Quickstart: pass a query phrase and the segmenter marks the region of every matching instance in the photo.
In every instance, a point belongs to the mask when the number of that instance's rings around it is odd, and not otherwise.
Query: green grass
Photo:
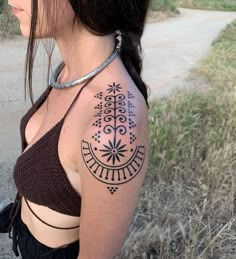
[[[176,7],[173,0],[152,0],[151,10],[152,9],[154,11],[171,11],[176,12]]]
[[[6,8],[0,15],[0,23],[1,27],[0,32],[0,39],[8,39],[13,38],[18,35],[22,35],[21,34],[19,26],[19,23],[15,17],[9,12],[11,12],[10,9]]]
[[[0,13],[2,13],[2,9],[3,11],[5,7],[7,3],[7,1],[6,0],[0,0]]]
[[[236,1],[234,0],[174,0],[175,4],[179,7],[183,7],[201,9],[215,10],[230,11],[236,11]]]
[[[182,90],[166,98],[153,100],[150,105],[149,118],[150,135],[149,158],[149,169],[141,192],[139,201],[129,233],[119,258],[205,259],[215,258],[224,259],[235,259],[236,245],[235,241],[236,231],[236,139],[236,102],[235,87],[228,86],[236,86],[236,65],[235,44],[236,26],[234,22],[225,28],[212,45],[212,49],[207,56],[204,68],[205,73],[209,78],[210,87],[202,91],[195,90],[191,92]]]
[[[205,76],[209,80],[211,84],[218,88],[229,92],[236,89],[236,19],[232,23],[227,25],[226,27],[215,40],[212,44],[212,48],[208,56],[202,61],[201,65],[197,68],[193,69],[193,75],[198,76]]]

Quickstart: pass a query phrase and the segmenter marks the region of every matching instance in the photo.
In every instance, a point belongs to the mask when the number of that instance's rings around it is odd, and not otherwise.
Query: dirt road
[[[199,62],[205,55],[208,51],[213,40],[226,25],[236,18],[236,13],[183,9],[181,7],[179,16],[156,23],[148,23],[142,40],[144,53],[143,75],[144,79],[150,87],[152,92],[152,97],[156,96],[160,97],[170,94],[174,88],[188,87],[184,79],[188,76],[189,70]],[[25,104],[24,99],[23,83],[24,59],[26,51],[27,43],[23,37],[12,41],[0,42],[0,85],[1,89],[0,102],[0,134],[1,138],[0,145],[0,210],[4,200],[9,201],[13,198],[15,190],[12,178],[12,168],[18,155],[20,154],[20,142],[19,127],[20,119],[30,106],[29,99]],[[44,83],[45,79],[41,77],[44,74],[45,58],[43,51],[39,49],[34,75],[34,80],[35,98],[44,90]],[[11,244],[3,235],[0,235],[0,258],[4,259],[13,258],[11,253],[9,252]],[[57,64],[60,60],[60,56],[57,48],[53,60],[53,64]]]
[[[149,24],[146,29],[143,36],[144,56],[144,78],[150,86],[152,92],[152,96],[165,96],[171,93],[174,88],[186,87],[185,79],[188,75],[189,70],[197,64],[206,54],[209,50],[212,42],[226,25],[236,18],[236,12],[226,12],[184,9],[179,8],[181,15],[158,23]]]

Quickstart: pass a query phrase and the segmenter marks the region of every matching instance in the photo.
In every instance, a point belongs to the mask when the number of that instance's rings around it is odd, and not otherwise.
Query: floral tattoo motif
[[[120,84],[116,85],[114,82],[111,86],[110,84],[109,87],[107,90],[109,94],[111,93],[115,94],[117,92],[121,92],[119,91],[123,88],[119,86],[121,85]]]
[[[121,93],[122,87],[118,84],[114,83],[107,88],[108,95],[104,97],[102,91],[94,96],[100,101],[94,108],[98,111],[95,116],[95,121],[92,126],[99,129],[92,137],[95,141],[99,143],[101,142],[100,138],[101,130],[110,137],[106,143],[102,144],[103,148],[99,149],[83,139],[81,147],[83,158],[86,165],[91,174],[98,180],[109,185],[118,185],[123,184],[133,179],[141,170],[145,157],[145,146],[134,146],[132,149],[122,142],[121,136],[128,135],[130,141],[130,145],[132,145],[136,142],[137,138],[131,130],[136,127],[136,123],[132,119],[136,116],[134,112],[135,107],[131,100],[135,98],[131,92],[127,91],[127,96]],[[112,195],[117,191],[118,187],[114,187],[108,186],[107,188]],[[99,160],[96,152],[102,154]],[[103,119],[97,119],[97,117],[102,117],[103,113]],[[126,162],[122,162],[124,158]],[[129,126],[127,128],[127,121]]]
[[[109,162],[111,159],[112,157],[112,162],[114,166],[116,160],[118,160],[120,163],[120,156],[124,157],[124,154],[122,154],[128,150],[124,149],[125,145],[120,146],[121,140],[119,140],[116,144],[115,140],[113,140],[113,144],[109,139],[109,146],[103,144],[103,146],[107,149],[101,149],[99,150],[103,152],[106,153],[101,156],[103,157],[108,156],[107,162]]]

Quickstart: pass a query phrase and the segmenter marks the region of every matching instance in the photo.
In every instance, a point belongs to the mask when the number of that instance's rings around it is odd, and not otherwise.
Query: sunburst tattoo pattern
[[[113,140],[113,144],[109,139],[109,146],[104,144],[102,145],[106,148],[104,149],[100,149],[101,152],[103,152],[105,153],[101,156],[104,157],[108,156],[107,161],[108,162],[112,159],[112,164],[114,165],[116,161],[119,161],[120,163],[120,157],[124,157],[124,152],[128,152],[126,151],[128,150],[123,148],[127,145],[124,145],[120,146],[121,142],[121,140],[119,140],[116,144],[115,140]]]

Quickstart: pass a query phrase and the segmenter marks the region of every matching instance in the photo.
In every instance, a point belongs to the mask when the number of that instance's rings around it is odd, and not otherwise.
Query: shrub
[[[0,13],[2,13],[5,7],[7,2],[5,1],[7,0],[0,0]]]

